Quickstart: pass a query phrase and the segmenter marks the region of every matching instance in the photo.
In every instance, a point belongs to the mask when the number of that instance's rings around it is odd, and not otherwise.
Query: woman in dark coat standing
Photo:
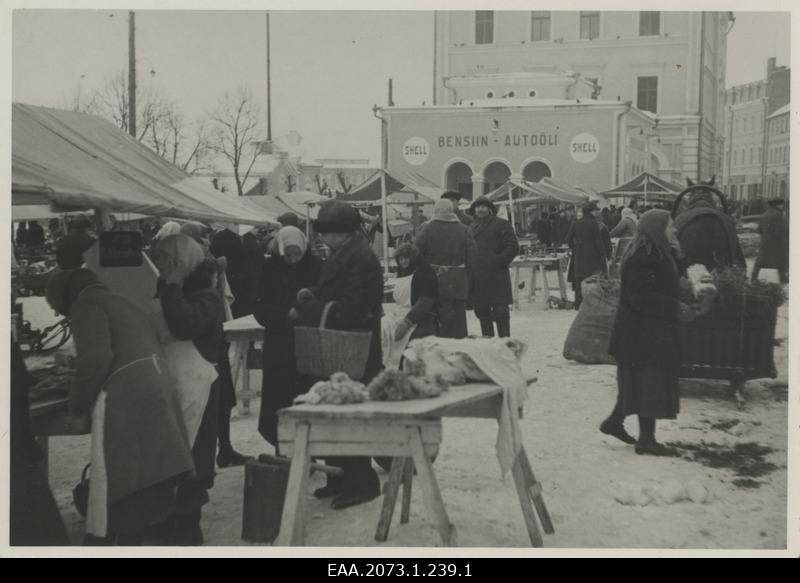
[[[277,233],[275,254],[264,260],[257,289],[253,312],[256,319],[264,328],[261,406],[258,425],[259,433],[271,444],[277,448],[277,410],[292,405],[293,398],[308,390],[313,380],[296,374],[293,326],[289,316],[300,289],[313,287],[319,279],[321,261],[309,252],[305,235],[295,226],[285,226]]]
[[[476,217],[469,227],[477,248],[474,263],[474,267],[470,273],[470,299],[480,323],[483,336],[494,336],[494,324],[496,323],[498,337],[508,337],[510,333],[510,320],[509,305],[513,303],[513,299],[509,267],[519,250],[517,238],[510,223],[496,216],[497,210],[495,205],[485,197],[480,197],[471,205],[470,212]]]
[[[140,544],[144,530],[165,520],[175,508],[175,487],[179,479],[194,471],[193,463],[179,405],[172,393],[156,329],[141,310],[124,298],[111,294],[88,269],[59,272],[48,285],[47,300],[52,308],[70,318],[77,356],[75,377],[70,388],[70,411],[75,415],[92,414],[92,459],[86,528],[87,544]]]
[[[603,224],[596,219],[593,214],[598,209],[594,203],[586,203],[582,208],[582,218],[572,224],[566,238],[566,242],[573,251],[570,268],[572,282],[575,293],[575,309],[579,308],[582,301],[582,292],[581,285],[584,279],[594,274],[607,273],[607,266],[606,261],[610,258],[612,250],[608,231]]]
[[[345,202],[331,199],[321,205],[315,227],[325,244],[331,249],[332,255],[323,265],[319,280],[315,286],[298,292],[298,322],[310,326],[319,326],[324,305],[333,301],[326,326],[341,330],[369,330],[372,334],[364,377],[360,381],[367,384],[378,374],[382,366],[381,328],[383,281],[380,262],[360,229],[360,216],[354,208]],[[316,490],[315,497],[333,497],[332,508],[340,509],[370,501],[380,495],[380,483],[368,457],[335,457],[326,461],[343,468],[344,474],[341,478],[332,480],[329,474],[327,486]]]
[[[758,232],[761,237],[759,252],[752,272],[751,279],[756,282],[761,268],[772,268],[777,269],[782,284],[788,283],[789,252],[789,222],[783,214],[784,204],[783,199],[774,199],[769,202],[769,209],[762,215],[759,223]]]
[[[694,314],[691,308],[679,301],[679,264],[680,248],[675,227],[668,211],[652,209],[641,216],[634,241],[630,244],[623,258],[621,272],[621,292],[619,306],[612,334],[609,351],[617,360],[618,398],[613,412],[600,426],[600,431],[635,446],[636,454],[673,455],[674,451],[655,440],[655,419],[675,419],[679,410],[678,374],[680,361],[679,338],[679,322],[693,319]],[[622,423],[626,415],[638,415],[640,428],[638,442],[626,432]]]

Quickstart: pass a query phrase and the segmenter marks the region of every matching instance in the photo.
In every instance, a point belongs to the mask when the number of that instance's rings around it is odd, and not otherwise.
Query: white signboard
[[[600,147],[598,139],[594,135],[586,133],[580,133],[573,138],[570,144],[570,154],[575,161],[581,163],[589,163],[594,161],[598,156]]]
[[[407,163],[416,166],[424,164],[427,160],[430,154],[430,147],[426,139],[421,137],[416,136],[408,139],[405,143],[402,150],[403,155]]]

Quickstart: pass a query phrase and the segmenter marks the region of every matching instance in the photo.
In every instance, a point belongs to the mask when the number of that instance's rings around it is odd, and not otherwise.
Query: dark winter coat
[[[216,258],[225,257],[227,261],[225,273],[234,300],[231,306],[231,311],[234,318],[238,318],[252,313],[252,303],[254,292],[256,274],[249,270],[245,255],[245,251],[242,238],[237,234],[227,229],[223,229],[212,237],[209,248],[210,253]]]
[[[106,394],[104,433],[104,447],[108,484],[108,498],[114,518],[114,502],[162,482],[190,472],[194,469],[191,452],[177,399],[171,392],[163,361],[159,367],[152,358],[161,354],[156,330],[145,314],[134,304],[99,287],[85,289],[71,307],[69,313],[77,354],[75,379],[70,387],[70,409],[75,414],[90,413],[101,390]],[[117,522],[113,525],[117,532],[128,532],[128,525]],[[138,497],[142,512],[148,512],[148,500]],[[124,514],[131,520],[138,520],[136,513],[127,508]]]
[[[607,229],[591,216],[585,216],[574,222],[567,234],[566,242],[573,251],[572,265],[573,281],[580,281],[591,275],[606,272],[606,260],[610,258],[611,254],[610,240]]]
[[[648,254],[645,248],[641,248],[622,264],[620,299],[609,350],[619,365],[673,370],[680,363],[679,338],[679,275],[677,269],[669,259],[654,251]]]
[[[435,220],[430,220],[417,235],[415,245],[419,250],[421,258],[439,273],[439,293],[441,297],[459,300],[466,300],[469,292],[469,274],[474,267],[476,252],[476,244],[469,228],[459,222],[451,222]],[[441,266],[466,266],[461,270],[440,270]]]
[[[536,231],[537,237],[539,242],[545,245],[551,245],[554,243],[553,239],[551,222],[547,219],[542,218],[536,222]]]
[[[688,266],[696,264],[702,264],[710,271],[722,266],[734,266],[745,268],[744,254],[736,234],[735,224],[731,218],[715,208],[702,206],[690,209],[678,215],[675,222],[679,241],[684,255],[684,264]]]
[[[296,374],[293,326],[287,315],[294,305],[298,290],[305,288],[312,288],[319,280],[322,264],[319,259],[307,252],[297,265],[291,266],[279,257],[270,257],[263,261],[256,294],[253,313],[256,319],[264,328],[261,410],[258,427],[260,433],[269,443],[277,444],[277,410],[291,405],[294,397],[308,390],[311,381]]]
[[[774,208],[770,208],[761,216],[758,231],[761,237],[760,246],[757,262],[759,267],[780,269],[784,270],[788,269],[789,261],[789,224],[782,212]]]
[[[517,256],[519,248],[516,236],[510,223],[493,215],[483,219],[474,220],[469,229],[474,238],[477,250],[473,267],[470,273],[470,300],[473,306],[477,308],[501,304],[511,304],[513,299],[509,269],[510,262]]]
[[[571,219],[564,216],[558,218],[556,230],[554,234],[554,245],[562,245],[567,243],[567,237],[575,222],[575,218]]]
[[[165,284],[163,280],[159,280],[159,296],[165,320],[172,336],[178,340],[192,340],[202,357],[212,364],[217,364],[224,342],[222,327],[225,317],[223,301],[218,291],[213,288],[192,285],[191,275],[182,287],[175,284]]]
[[[368,382],[379,372],[382,366],[381,331],[382,303],[384,291],[381,264],[363,234],[358,233],[347,241],[323,264],[317,285],[310,289],[315,298],[298,305],[302,325],[319,326],[324,305],[331,301],[335,302],[329,313],[326,327],[342,330],[369,330],[372,334],[367,362],[363,382]]]

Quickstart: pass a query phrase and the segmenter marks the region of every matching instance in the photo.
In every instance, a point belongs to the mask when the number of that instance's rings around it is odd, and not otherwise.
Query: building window
[[[637,107],[641,110],[653,113],[657,113],[658,83],[658,77],[654,76],[649,76],[645,77],[638,77],[637,82]]]
[[[475,11],[475,44],[493,44],[494,15],[493,11]]]
[[[752,148],[750,148],[749,153],[749,164],[752,165],[755,163],[754,160],[754,149]]]
[[[660,12],[654,11],[650,11],[646,12],[640,12],[639,27],[639,36],[656,36],[660,34]]]
[[[600,11],[580,11],[580,39],[595,39],[599,37],[600,17]]]
[[[531,11],[531,41],[546,41],[550,40],[550,11]]]
[[[758,164],[762,164],[763,160],[763,156],[762,147],[759,147],[758,150],[757,158],[757,162]]]

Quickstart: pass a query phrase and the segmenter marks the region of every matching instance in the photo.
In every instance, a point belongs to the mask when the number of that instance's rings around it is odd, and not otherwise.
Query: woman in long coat
[[[575,293],[575,309],[579,308],[582,301],[582,292],[581,285],[583,280],[592,275],[607,272],[606,260],[610,258],[611,252],[610,238],[607,229],[592,215],[596,210],[595,203],[587,203],[582,208],[582,218],[573,223],[566,237],[566,242],[573,251],[570,267],[571,279]]]
[[[87,543],[139,544],[144,530],[165,520],[174,509],[176,483],[194,470],[190,448],[178,404],[171,391],[156,329],[141,310],[124,298],[111,294],[88,269],[59,272],[48,285],[47,302],[58,312],[69,316],[77,353],[76,374],[70,388],[70,410],[75,415],[92,414],[91,474],[86,527]]]
[[[476,251],[473,269],[470,273],[470,301],[480,322],[482,334],[486,336],[494,336],[494,324],[496,323],[498,337],[508,337],[510,333],[510,320],[509,305],[513,302],[513,298],[509,267],[519,250],[517,238],[509,222],[496,216],[497,210],[495,205],[485,197],[481,197],[472,203],[470,211],[475,217],[469,228],[476,244]]]
[[[296,226],[285,226],[276,235],[276,253],[264,261],[257,290],[253,313],[256,319],[264,328],[261,406],[258,425],[259,433],[271,444],[277,447],[277,410],[291,405],[295,396],[307,391],[313,380],[296,374],[293,326],[289,315],[300,289],[313,287],[319,279],[321,261],[309,252],[305,235]]]
[[[639,221],[637,234],[623,258],[621,273],[621,289],[619,306],[612,334],[609,351],[617,361],[618,398],[612,414],[601,424],[600,431],[634,445],[637,454],[672,455],[673,450],[655,441],[655,419],[675,419],[679,411],[679,397],[678,378],[680,359],[679,336],[679,322],[693,319],[693,311],[679,300],[679,263],[676,258],[680,249],[674,224],[668,211],[656,209],[646,212]],[[638,415],[640,428],[638,441],[628,435],[623,426],[625,415]]]

